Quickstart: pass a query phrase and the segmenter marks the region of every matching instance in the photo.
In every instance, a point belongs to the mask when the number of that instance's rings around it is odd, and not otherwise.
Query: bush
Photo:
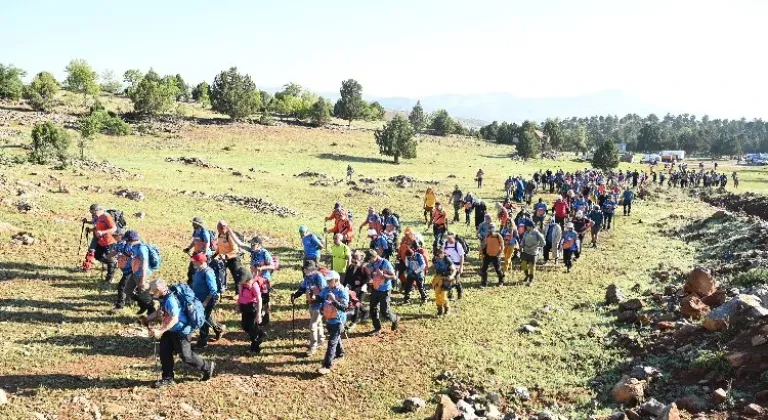
[[[381,154],[387,156],[393,156],[395,164],[399,164],[399,158],[410,159],[417,157],[417,143],[414,138],[414,129],[408,120],[404,117],[400,115],[395,115],[393,119],[386,123],[382,129],[376,130],[374,135]]]
[[[137,84],[137,85],[129,90],[129,95],[134,105],[135,111],[141,114],[150,115],[155,115],[164,113],[174,109],[176,98],[178,94],[177,79],[173,76],[168,76],[160,78],[158,74],[151,69]]]
[[[35,125],[32,131],[32,151],[30,155],[30,160],[32,163],[43,164],[49,163],[55,158],[65,162],[67,157],[66,153],[70,143],[70,138],[66,131],[49,121],[46,121]]]
[[[731,282],[733,286],[744,288],[750,288],[755,286],[768,284],[768,270],[761,268],[756,268],[747,272],[737,275]]]
[[[433,114],[431,118],[431,128],[434,132],[435,135],[446,136],[454,131],[454,127],[455,123],[446,110],[440,109]]]
[[[11,65],[7,65],[0,64],[0,99],[17,100],[21,98],[23,91],[23,84],[22,79],[26,74],[24,71]]]
[[[123,136],[131,134],[131,129],[130,125],[118,117],[104,110],[100,110],[92,113],[91,116],[97,119],[100,125],[99,133],[116,136]]]
[[[52,74],[47,72],[41,72],[34,78],[30,84],[24,88],[24,97],[29,103],[32,108],[37,111],[48,112],[52,111],[55,104],[55,97],[59,89],[59,85]]]
[[[320,97],[311,107],[311,121],[314,126],[319,127],[323,126],[329,123],[331,119],[330,108],[324,98]]]
[[[249,75],[242,75],[238,73],[235,66],[226,71],[223,71],[215,77],[214,81],[210,88],[210,98],[212,107],[215,111],[230,116],[233,120],[242,119],[257,112],[259,109],[261,101],[261,96],[255,84]]]

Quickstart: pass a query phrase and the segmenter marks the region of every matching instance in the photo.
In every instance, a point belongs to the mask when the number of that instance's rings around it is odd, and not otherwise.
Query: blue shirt
[[[189,335],[193,331],[189,324],[186,312],[181,307],[177,297],[173,293],[169,293],[165,298],[164,302],[162,302],[162,307],[164,314],[164,321],[168,316],[168,319],[177,316],[179,321],[175,325],[171,327],[170,331],[174,332],[178,332],[184,335]]]
[[[124,275],[132,274],[132,270],[131,263],[132,258],[130,257],[131,251],[131,246],[127,244],[124,240],[113,245],[114,246],[113,251],[119,254],[126,254],[127,256],[125,266],[119,267]]]
[[[397,218],[393,215],[390,215],[384,219],[384,228],[386,229],[390,227],[388,226],[392,226],[395,230],[399,228],[399,222]]]
[[[629,190],[625,190],[623,194],[623,200],[626,202],[630,202],[633,200],[634,196],[633,192]]]
[[[321,253],[322,247],[322,243],[316,235],[310,233],[302,237],[302,243],[304,251],[305,258],[310,259],[314,259],[319,258]]]
[[[577,250],[578,248],[578,234],[574,231],[566,231],[563,235],[563,249],[566,250]],[[565,244],[569,241],[573,241],[572,245],[570,247],[566,247]]]
[[[375,262],[368,265],[372,278],[374,271],[378,269],[384,272],[394,273],[394,268],[390,261],[380,258]],[[385,280],[381,286],[376,289],[378,291],[388,291],[392,289],[392,283],[391,278],[386,278],[385,276]]]
[[[442,275],[446,276],[451,274],[452,270],[452,262],[447,258],[442,258],[442,259],[435,257],[433,261],[433,265],[435,269],[435,273],[438,275]]]
[[[266,249],[262,248],[256,252],[255,250],[250,253],[251,257],[251,266],[258,267],[272,265],[273,263],[272,256]],[[265,271],[260,271],[260,275],[267,280],[271,280],[271,270],[263,270]]]
[[[384,250],[386,250],[389,248],[389,244],[387,240],[383,236],[379,236],[373,241],[372,245],[372,249],[376,249],[380,247]]]
[[[615,210],[617,204],[610,199],[607,200],[603,202],[602,208],[603,212],[607,214],[613,214]]]
[[[312,299],[320,294],[323,289],[327,287],[327,283],[324,276],[320,272],[316,272],[308,276],[305,276],[299,288],[299,292],[304,293],[312,293]],[[322,302],[316,303],[313,300],[310,304],[310,309],[320,310],[323,304]]]
[[[207,256],[212,256],[213,252],[210,248],[211,235],[209,231],[202,228],[193,230],[193,238],[198,239],[204,243],[205,245],[204,251]]]
[[[407,272],[409,276],[419,277],[424,275],[424,270],[426,267],[426,263],[422,254],[417,252],[413,256],[408,258]]]
[[[214,296],[213,300],[209,302],[209,306],[214,303],[218,294],[218,288],[214,272],[209,266],[204,269],[195,271],[193,278],[191,287],[197,299],[203,302],[210,295]]]
[[[138,243],[138,244],[131,246],[131,254],[133,259],[137,259],[141,260],[141,267],[138,272],[133,272],[133,274],[139,277],[144,277],[146,278],[150,276],[151,272],[148,265],[149,263],[149,249],[146,245],[142,243]]]
[[[349,304],[349,293],[346,287],[338,286],[334,288],[327,286],[323,288],[318,297],[322,300],[321,306],[324,311],[326,305],[334,305],[334,303],[329,301],[327,297],[332,293],[335,297],[336,301],[345,307]],[[346,310],[342,310],[337,307],[336,308],[337,313],[335,318],[325,319],[326,323],[334,325],[341,324],[345,324],[347,317]]]
[[[594,211],[590,213],[589,218],[594,222],[596,226],[601,226],[603,221],[604,216],[602,212],[598,211]]]
[[[578,212],[579,210],[583,211],[586,206],[586,202],[582,199],[578,199],[573,202],[573,206]]]

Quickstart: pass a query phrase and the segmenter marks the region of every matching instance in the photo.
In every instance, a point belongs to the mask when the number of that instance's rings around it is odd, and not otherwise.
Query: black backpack
[[[106,211],[112,218],[118,230],[123,229],[128,225],[125,219],[124,214],[121,210],[115,209],[110,209]]]
[[[470,248],[468,244],[464,238],[460,236],[456,235],[456,239],[457,243],[461,244],[464,250],[464,254],[466,255],[470,253]]]

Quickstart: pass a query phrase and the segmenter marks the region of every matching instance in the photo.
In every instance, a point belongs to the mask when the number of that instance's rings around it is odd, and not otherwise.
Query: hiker
[[[484,221],[487,213],[487,206],[485,202],[479,198],[476,198],[474,201],[473,206],[475,214],[475,229],[477,229],[480,224]]]
[[[532,220],[526,220],[524,224],[525,228],[525,232],[520,239],[521,256],[521,267],[525,275],[523,282],[529,286],[534,282],[536,263],[537,257],[541,249],[545,246],[546,242],[544,237],[536,228]]]
[[[577,253],[580,247],[578,235],[574,230],[574,224],[570,222],[566,224],[566,228],[562,238],[562,244],[564,264],[566,268],[566,272],[569,273],[573,265],[573,256]]]
[[[455,185],[454,190],[451,195],[450,199],[449,204],[453,204],[454,212],[453,222],[460,222],[459,212],[462,207],[462,203],[464,196],[462,191],[460,190],[458,185]]]
[[[323,305],[314,300],[327,285],[325,277],[319,272],[317,262],[313,260],[304,260],[303,267],[304,278],[297,290],[291,296],[291,304],[294,305],[296,299],[302,295],[306,295],[306,301],[308,304],[310,316],[310,341],[307,356],[312,356],[317,350],[319,346],[324,340],[324,336],[321,310]]]
[[[468,228],[470,225],[470,219],[474,206],[475,199],[474,198],[472,192],[468,192],[466,196],[464,197],[463,202],[464,209],[465,213],[465,223]]]
[[[341,336],[345,327],[347,315],[346,311],[350,301],[349,291],[341,285],[340,277],[338,273],[334,271],[330,271],[327,276],[327,284],[315,299],[313,303],[321,305],[321,310],[328,332],[328,345],[322,366],[318,371],[322,376],[330,373],[334,360],[344,358],[344,351]]]
[[[519,203],[522,203],[524,199],[525,189],[525,184],[522,178],[522,176],[518,176],[516,179],[515,186],[515,201]]]
[[[349,164],[346,170],[347,178],[348,182],[351,181],[352,181],[352,177],[355,171],[353,167],[350,165]]]
[[[482,188],[484,173],[482,169],[479,169],[476,174],[476,178],[478,190]]]
[[[424,278],[426,267],[426,262],[422,254],[418,252],[419,245],[417,241],[413,241],[410,249],[406,250],[406,262],[407,272],[404,287],[404,298],[403,303],[407,305],[410,301],[410,295],[414,285],[414,283],[421,298],[421,304],[426,303],[427,298],[424,286]]]
[[[483,252],[481,272],[481,287],[487,287],[488,268],[492,264],[498,277],[498,286],[504,286],[505,273],[500,270],[500,259],[504,254],[504,241],[501,235],[497,233],[495,225],[489,224],[488,233],[483,241],[482,254]]]
[[[585,217],[582,211],[578,211],[574,218],[571,222],[574,226],[574,229],[578,235],[579,242],[578,240],[579,247],[575,254],[576,261],[579,259],[583,248],[584,238],[586,233],[590,228],[592,223],[591,220]]]
[[[197,216],[191,220],[193,230],[191,243],[183,250],[188,255],[192,250],[192,256],[198,253],[202,253],[208,257],[208,261],[210,264],[210,258],[213,254],[214,237],[212,232],[211,232],[206,229],[202,218]],[[193,276],[195,272],[194,264],[191,261],[188,265],[187,276],[187,284],[191,286]]]
[[[477,237],[480,244],[480,258],[482,259],[483,252],[482,251],[485,245],[485,239],[489,233],[490,227],[492,223],[490,215],[486,214],[485,219],[477,228]]]
[[[365,268],[363,264],[364,254],[360,251],[356,251],[352,253],[350,264],[347,268],[343,280],[344,286],[350,289],[350,300],[353,292],[358,301],[362,302],[366,293],[368,293],[368,289],[366,277],[367,276]],[[349,326],[347,329],[351,331],[358,323],[362,322],[367,318],[368,312],[362,305],[355,305],[352,312]]]
[[[383,227],[382,234],[389,243],[389,248],[392,250],[396,249],[398,244],[400,227],[398,216],[391,212],[390,208],[384,208],[382,211],[382,219]]]
[[[592,221],[591,234],[591,242],[593,249],[598,247],[599,234],[605,223],[611,223],[607,221],[608,217],[608,213],[603,213],[598,205],[594,205],[588,217]],[[606,203],[610,202],[607,199]]]
[[[509,176],[505,182],[504,184],[504,188],[506,196],[506,198],[509,198],[512,194],[514,186],[514,182],[512,178],[512,176]]]
[[[201,301],[204,309],[205,322],[200,329],[198,341],[194,348],[199,349],[207,347],[209,334],[211,327],[215,335],[213,341],[218,341],[223,333],[223,328],[217,323],[213,314],[214,308],[220,297],[218,292],[218,288],[213,270],[207,264],[207,257],[201,253],[197,253],[189,259],[195,267],[196,271],[193,277],[192,288],[196,298]]]
[[[457,271],[451,259],[447,257],[441,248],[436,255],[433,264],[435,271],[435,275],[432,281],[432,287],[435,293],[435,301],[437,308],[437,316],[440,317],[449,313],[449,305],[448,292],[451,288],[453,279]]]
[[[334,226],[330,231],[324,226],[324,232],[326,233],[330,232],[334,234],[338,233],[342,234],[342,242],[348,244],[352,242],[353,229],[346,210],[343,207],[340,202],[336,202],[332,213],[324,221],[334,221]]]
[[[351,249],[346,244],[342,243],[342,236],[340,233],[336,233],[333,238],[334,242],[330,250],[332,258],[331,270],[341,273],[342,278],[341,279],[343,283],[343,274],[350,263],[351,259]]]
[[[106,276],[104,280],[105,283],[112,283],[117,265],[115,258],[109,258],[109,248],[117,242],[113,236],[117,230],[117,226],[111,215],[105,211],[103,207],[98,204],[92,204],[89,208],[92,219],[82,218],[83,224],[91,224],[94,226],[90,230],[93,234],[93,239],[89,249],[93,249],[95,259],[107,266]]]
[[[433,231],[434,238],[433,245],[433,253],[440,247],[442,247],[443,240],[443,236],[447,229],[447,216],[445,211],[444,211],[440,202],[436,202],[432,217]]]
[[[367,232],[371,240],[370,245],[370,249],[373,250],[383,258],[387,260],[391,257],[393,250],[390,246],[390,243],[383,235],[377,234],[375,230],[372,229]]]
[[[613,198],[609,195],[602,205],[602,210],[601,215],[604,217],[600,217],[601,224],[606,230],[610,230],[612,226],[612,222],[615,210],[617,205]],[[594,221],[596,224],[596,220],[590,217]],[[593,241],[593,245],[597,242]],[[598,213],[600,210],[598,207]],[[593,213],[595,211],[593,208]]]
[[[128,293],[130,293],[130,298],[133,298],[133,290],[126,291],[126,286],[132,273],[130,245],[124,239],[124,232],[115,232],[118,237],[117,233],[121,233],[119,241],[113,245],[110,258],[117,258],[117,269],[121,270],[122,275],[117,287],[117,296],[114,307],[107,312],[108,315],[113,315],[119,313],[125,305],[128,297]]]
[[[525,202],[529,205],[531,204],[532,198],[535,193],[537,190],[538,186],[536,181],[532,179],[526,183],[525,188]]]
[[[149,316],[155,312],[155,308],[149,288],[149,278],[152,272],[149,263],[149,248],[142,242],[138,233],[134,230],[130,230],[122,237],[129,247],[131,270],[131,276],[127,277],[125,288],[126,293],[133,296],[139,307],[138,316],[146,312]]]
[[[241,315],[241,327],[248,335],[251,343],[249,351],[258,354],[261,350],[261,345],[266,335],[261,326],[267,324],[266,315],[267,311],[264,308],[265,303],[263,297],[269,295],[260,287],[265,284],[256,280],[259,278],[258,274],[252,276],[248,279],[244,279],[240,284],[236,309]]]
[[[500,233],[504,240],[504,261],[503,270],[505,273],[510,271],[512,267],[512,261],[519,248],[519,241],[518,230],[514,225],[512,220],[508,219],[506,224],[504,224]]]
[[[218,236],[216,249],[213,254],[212,259],[218,257],[224,262],[224,264],[229,270],[233,278],[235,291],[239,290],[239,285],[242,275],[242,267],[239,247],[246,246],[231,229],[226,221],[220,220],[217,224],[217,228]]]
[[[392,282],[395,278],[394,268],[391,263],[372,251],[368,251],[365,256],[367,264],[366,270],[369,278],[370,300],[370,314],[374,329],[369,334],[375,336],[381,334],[381,328],[380,313],[382,313],[392,322],[391,327],[393,331],[397,330],[399,322],[399,317],[391,310],[391,300]]]
[[[263,247],[263,239],[259,236],[254,236],[250,241],[250,247],[244,247],[242,248],[250,253],[250,270],[252,279],[262,279],[258,286],[261,294],[260,304],[262,309],[263,314],[259,313],[260,325],[265,326],[269,323],[271,310],[270,305],[270,295],[272,287],[272,273],[276,270],[275,261],[269,251]],[[248,299],[244,299],[244,303],[254,303]]]
[[[497,223],[501,226],[504,226],[509,218],[510,218],[510,214],[508,209],[504,207],[501,203],[497,203],[496,205],[497,209],[497,215],[499,223]]]
[[[427,187],[423,204],[423,208],[424,212],[423,214],[426,226],[428,228],[432,225],[434,216],[433,211],[436,204],[436,196],[432,188],[433,187]]]
[[[623,211],[624,216],[628,216],[631,214],[631,210],[632,202],[634,198],[634,192],[628,188],[626,188],[622,195],[622,199]]]
[[[739,184],[739,177],[738,173],[734,171],[732,174],[732,179],[734,184],[734,188],[738,188]]]
[[[312,261],[317,265],[319,265],[321,252],[324,245],[322,240],[309,231],[308,227],[304,225],[299,225],[299,234],[301,238],[304,253],[303,260],[305,261]]]
[[[182,307],[182,303],[176,293],[171,291],[163,279],[154,279],[149,286],[150,293],[161,302],[161,309],[155,312],[144,319],[143,323],[147,325],[162,315],[162,325],[158,328],[149,328],[149,335],[155,339],[159,338],[159,353],[162,369],[162,378],[153,384],[155,388],[163,388],[174,384],[174,353],[178,353],[182,361],[202,373],[202,380],[207,381],[212,377],[215,367],[215,362],[205,360],[193,352],[191,344],[191,335],[193,331],[187,308]],[[189,287],[183,284],[176,287]]]
[[[543,230],[543,224],[547,211],[548,211],[546,203],[543,202],[543,198],[539,198],[538,202],[533,206],[533,222],[538,225],[540,230]]]
[[[552,252],[554,257],[554,264],[558,263],[559,250],[562,249],[562,227],[556,222],[554,217],[550,218],[545,237],[546,243],[543,251],[544,261],[546,265],[550,259],[550,252]]]
[[[365,220],[360,226],[358,230],[359,234],[363,228],[367,226],[369,230],[375,230],[378,235],[383,229],[383,222],[380,217],[375,211],[374,207],[368,207],[368,214]]]
[[[568,216],[570,209],[568,203],[562,198],[558,197],[553,207],[553,211],[555,218],[555,222],[560,225],[562,231],[565,221]]]
[[[446,242],[443,248],[444,253],[447,258],[450,259],[456,270],[453,283],[451,287],[448,291],[448,298],[452,300],[452,292],[455,287],[457,294],[457,299],[461,299],[463,294],[463,287],[461,281],[461,276],[463,273],[465,258],[468,250],[454,232],[448,232],[446,238]]]

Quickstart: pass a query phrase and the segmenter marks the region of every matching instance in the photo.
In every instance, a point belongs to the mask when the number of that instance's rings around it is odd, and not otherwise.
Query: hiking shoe
[[[222,336],[225,331],[223,326],[217,331],[215,331],[215,334],[212,340],[209,341],[216,341],[220,340]]]
[[[209,365],[209,368],[207,369],[203,372],[202,381],[208,381],[213,376],[215,367],[215,362],[211,361]]]
[[[504,287],[505,285],[506,284],[502,281],[501,280],[498,284],[498,287]]]
[[[261,348],[260,347],[261,343],[259,341],[255,341],[251,343],[249,351],[255,353],[255,354],[259,354],[261,352]]]
[[[375,329],[368,333],[369,336],[377,336],[381,335],[381,330],[379,329]]]
[[[397,319],[393,321],[391,327],[392,331],[396,331],[398,328],[400,319],[398,316]]]
[[[172,378],[164,378],[157,381],[152,384],[152,388],[163,388],[174,385],[175,383],[174,379]]]
[[[324,376],[327,375],[331,373],[331,369],[329,368],[323,367],[324,368],[320,368],[318,371],[319,374]]]
[[[337,354],[334,358],[334,360],[343,359],[344,359],[345,355],[344,353],[340,354]]]

